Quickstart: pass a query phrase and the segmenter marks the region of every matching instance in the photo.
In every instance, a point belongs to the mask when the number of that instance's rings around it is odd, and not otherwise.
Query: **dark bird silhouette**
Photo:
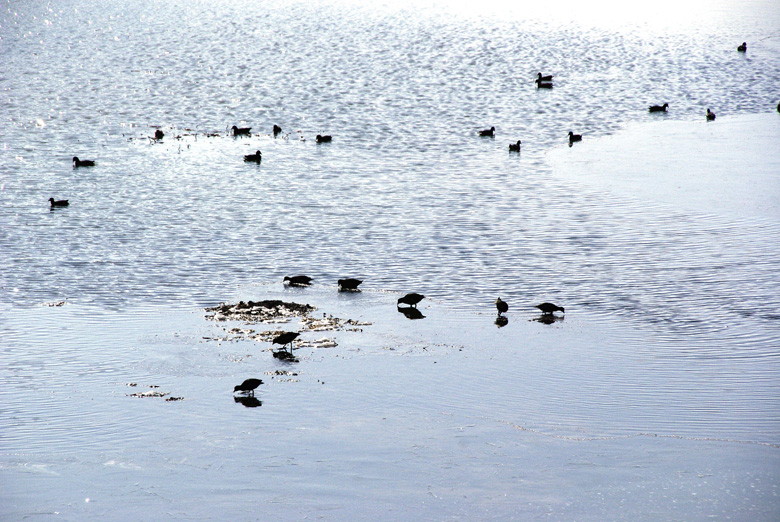
[[[737,47],[738,52],[746,52],[747,48],[746,42],[743,42],[742,44]]]
[[[74,167],[74,168],[83,167],[90,167],[95,166],[95,162],[92,160],[81,160],[77,157],[74,156],[72,160]]]
[[[556,311],[561,311],[559,312],[565,313],[564,307],[558,306],[552,303],[545,302],[535,306],[539,309],[546,315],[552,314]]]
[[[54,200],[54,198],[49,198],[50,206],[51,208],[58,207],[65,207],[69,206],[69,201],[67,200]]]
[[[316,143],[322,143],[331,142],[332,140],[332,136],[330,135],[321,135],[317,134],[315,139]]]
[[[507,312],[508,310],[508,304],[499,297],[495,302],[496,307],[498,312],[498,315],[500,315]]]
[[[666,112],[668,107],[668,103],[664,103],[663,105],[654,105],[649,107],[649,112],[653,113],[658,112]]]
[[[263,380],[252,378],[246,379],[243,383],[234,387],[234,393],[239,392],[246,393],[250,395],[254,395],[254,391],[258,386],[263,384]]]
[[[544,75],[543,76],[541,72],[539,72],[535,81],[538,83],[545,82],[551,82],[553,79],[553,75]]]
[[[290,285],[295,286],[307,286],[311,284],[312,278],[304,275],[298,275],[296,276],[285,276],[283,281]]]
[[[570,145],[575,142],[583,141],[582,140],[582,135],[580,134],[575,134],[571,131],[569,131],[568,136]]]
[[[484,130],[479,131],[479,136],[484,137],[494,137],[495,131],[495,127],[491,127],[490,129]]]
[[[162,130],[158,129],[155,132],[154,139],[157,140],[162,140],[164,136],[164,132]]]
[[[780,113],[780,103],[778,103],[777,108],[778,113]]]
[[[362,282],[362,280],[351,278],[347,278],[343,279],[338,279],[338,286],[340,291],[358,291],[358,287]]]
[[[416,307],[417,303],[418,303],[426,296],[416,293],[409,293],[404,296],[398,299],[397,304],[399,307],[402,303],[412,307]]]
[[[275,124],[273,126],[273,135],[275,136],[282,132],[282,128]]]
[[[707,110],[706,117],[707,121],[713,121],[716,119],[716,115],[708,108]]]
[[[299,336],[299,332],[284,332],[272,340],[272,344],[280,344],[283,348],[289,344],[292,350],[292,342]]]
[[[520,150],[521,140],[516,140],[518,141],[514,144],[509,143],[509,151],[512,152],[520,152]]]
[[[232,127],[233,135],[235,136],[244,135],[249,136],[251,128],[239,128],[235,125],[233,126]]]
[[[244,155],[244,161],[247,162],[253,162],[260,163],[262,160],[262,156],[261,151],[257,150],[255,154]]]

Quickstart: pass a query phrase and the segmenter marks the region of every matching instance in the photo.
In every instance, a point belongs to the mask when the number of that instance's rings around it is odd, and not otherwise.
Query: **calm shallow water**
[[[0,126],[0,330],[2,349],[3,476],[14,478],[4,497],[13,515],[62,511],[70,519],[109,517],[116,504],[186,519],[196,497],[214,501],[198,518],[242,516],[258,501],[272,514],[324,514],[347,520],[371,512],[382,518],[408,519],[402,503],[441,519],[540,516],[588,520],[664,513],[677,502],[676,519],[696,520],[697,504],[668,490],[700,491],[715,513],[742,513],[744,520],[777,519],[778,351],[780,344],[780,248],[774,115],[780,81],[780,14],[771,2],[693,9],[666,4],[666,20],[640,24],[626,12],[596,20],[572,6],[489,12],[432,5],[370,8],[339,1],[286,5],[225,1],[205,4],[98,2],[35,7],[13,1],[0,12],[0,92],[5,110]],[[274,361],[254,343],[203,343],[214,331],[199,310],[219,301],[276,297],[318,301],[318,307],[376,321],[375,329],[307,357],[298,382],[271,381],[259,416],[232,403],[224,392],[247,374],[262,374]],[[401,321],[392,306],[397,292],[411,289],[430,296],[426,321]],[[180,404],[128,399],[127,381],[159,385],[186,400]],[[566,303],[568,317],[551,328],[531,322],[533,304],[546,300]],[[332,296],[333,281],[346,275],[364,278],[366,290],[355,303]],[[281,278],[296,272],[315,277],[316,287],[301,295],[280,290]],[[498,295],[511,303],[509,327],[495,329],[492,303]],[[555,74],[556,89],[536,92],[532,81],[538,71]],[[254,127],[255,136],[238,140],[224,135],[231,125]],[[73,155],[98,160],[94,169],[72,169]],[[667,101],[669,114],[650,118],[646,106]],[[51,212],[47,198],[69,198],[71,207]],[[586,134],[582,144],[565,147],[568,130]],[[761,202],[764,213],[739,211],[741,201]],[[264,153],[260,167],[240,160],[258,148]],[[708,106],[719,115],[714,128],[701,121]],[[54,494],[68,476],[82,476],[77,485]],[[522,155],[507,154],[507,144],[522,138]],[[157,125],[167,133],[161,144],[148,140]],[[494,125],[496,139],[479,139],[476,132]],[[333,144],[314,144],[317,133],[333,134]],[[734,49],[744,39],[750,43],[746,56]],[[270,137],[272,124],[283,126],[283,136]],[[66,300],[60,309],[39,306]]]

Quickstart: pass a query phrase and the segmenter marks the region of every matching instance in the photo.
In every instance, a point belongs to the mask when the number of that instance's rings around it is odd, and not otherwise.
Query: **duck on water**
[[[337,283],[338,283],[339,291],[359,291],[358,287],[363,281],[358,279],[352,278],[346,278],[344,279],[339,279]]]
[[[80,160],[78,157],[74,156],[72,160],[74,168],[85,167],[91,167],[95,166],[95,161],[91,160]]]
[[[291,286],[308,286],[311,284],[312,278],[304,275],[299,275],[295,276],[285,276],[282,282]]]
[[[261,151],[258,150],[253,154],[244,155],[244,161],[247,162],[253,162],[260,163],[262,160],[262,156]]]

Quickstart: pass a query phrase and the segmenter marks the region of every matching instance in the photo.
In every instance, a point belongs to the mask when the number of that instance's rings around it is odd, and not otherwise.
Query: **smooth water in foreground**
[[[283,5],[226,0],[217,2],[5,4],[0,13],[0,92],[4,109],[0,135],[0,516],[9,520],[250,520],[318,518],[328,520],[778,520],[780,510],[780,158],[776,153],[780,126],[780,12],[772,2],[664,3],[665,19],[610,10],[599,2],[587,11],[567,2],[505,10],[429,4],[371,7],[341,1]],[[302,328],[297,322],[262,325],[207,320],[205,306],[264,298],[313,304],[322,313],[372,323],[359,329],[301,333],[303,340],[333,339],[338,347],[296,349],[300,363],[281,363],[247,332]],[[264,379],[252,408],[233,401],[232,387],[251,376]],[[406,291],[423,292],[420,321],[396,312],[396,299]],[[544,325],[533,306],[544,300],[566,305],[565,319]],[[335,281],[343,276],[365,279],[360,293],[336,293]],[[315,277],[311,288],[284,288],[281,277],[301,273]],[[509,303],[508,324],[498,329],[493,301],[500,296]],[[534,89],[537,71],[556,75],[553,90]],[[251,138],[228,136],[231,125],[253,127]],[[73,155],[98,162],[93,168],[72,168]],[[70,207],[50,211],[47,198],[70,199]],[[648,104],[669,102],[667,114],[647,114]],[[260,149],[262,164],[246,164],[241,157]],[[583,142],[567,147],[568,130],[584,134]],[[315,134],[333,134],[333,143],[315,144]],[[479,138],[476,131],[493,126],[496,138]],[[719,115],[714,123],[703,120],[708,106]],[[166,134],[158,143],[149,138],[159,126]],[[131,397],[155,389],[165,397]],[[520,155],[506,148],[521,138]]]

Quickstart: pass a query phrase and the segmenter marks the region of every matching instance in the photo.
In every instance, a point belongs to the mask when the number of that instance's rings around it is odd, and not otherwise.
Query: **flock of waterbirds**
[[[539,71],[535,80],[538,89],[553,89],[553,75],[544,75]],[[233,125],[230,129],[230,133],[235,137],[251,136],[251,127],[240,127]],[[72,160],[74,168],[93,167],[97,164],[94,160],[81,160],[75,155]],[[260,150],[256,150],[254,154],[248,154],[243,156],[244,161],[258,164],[262,163],[262,154]],[[667,113],[669,108],[668,102],[661,105],[650,105],[648,111],[652,113]],[[57,200],[49,197],[50,209],[70,206],[68,200]],[[582,134],[576,134],[572,131],[568,131],[568,143],[570,147],[575,143],[582,141]],[[493,125],[491,128],[478,131],[480,137],[494,138],[496,130]],[[521,153],[521,140],[517,139],[515,143],[510,143],[508,147],[509,152]],[[332,136],[316,134],[315,142],[319,144],[332,142]],[[161,141],[166,134],[158,128],[150,139],[156,142]],[[707,121],[715,121],[716,115],[708,107],[705,116]],[[274,123],[272,133],[275,138],[282,132],[282,128]],[[740,52],[746,52],[748,48],[745,41],[736,49]],[[780,112],[780,103],[778,103],[776,111]]]
[[[281,345],[280,350],[272,351],[273,357],[281,360],[293,362],[297,361],[293,353],[293,342],[299,337],[300,332],[286,330],[272,339],[272,345]],[[410,292],[397,299],[397,310],[410,319],[418,319],[424,317],[416,307],[425,297],[422,293]],[[556,312],[566,313],[564,307],[549,302],[545,302],[534,306],[542,312],[542,316],[536,320],[548,324],[561,319],[553,314]],[[254,390],[264,382],[259,379],[251,378],[234,387],[234,394],[239,393],[246,397],[254,397]],[[364,281],[354,278],[344,278],[337,281],[338,291],[343,292],[360,292],[359,285]],[[282,281],[285,285],[297,287],[307,287],[312,284],[313,278],[305,275],[296,275],[294,276],[285,276]],[[505,316],[509,308],[508,303],[499,297],[495,302],[498,315],[495,324],[502,328],[509,322]],[[254,402],[250,405],[259,405]],[[237,398],[237,402],[243,402]]]
[[[397,309],[411,319],[419,319],[424,317],[416,305],[426,297],[422,294],[411,292],[397,299]],[[272,340],[272,344],[281,345],[281,349],[273,352],[274,357],[285,360],[294,360],[292,343],[299,336],[299,332],[284,332]],[[537,320],[548,324],[556,320],[555,312],[565,313],[564,307],[549,302],[545,302],[534,306],[542,312],[542,316]],[[254,390],[264,382],[259,379],[251,378],[234,387],[234,393],[241,393],[249,397],[254,397]],[[495,324],[500,327],[506,325],[508,321],[504,314],[508,313],[509,305],[499,297],[495,302],[498,315]],[[353,278],[344,278],[337,281],[339,291],[361,291],[357,288],[363,281]],[[292,286],[309,286],[313,279],[305,275],[285,276],[283,282]],[[535,81],[537,89],[553,89],[553,75],[544,75],[539,71]],[[251,127],[240,127],[233,125],[230,129],[234,137],[251,136]],[[76,156],[72,157],[73,168],[92,167],[96,165],[95,160],[81,160]],[[262,154],[259,149],[253,154],[248,154],[243,156],[244,162],[262,163]],[[57,200],[49,197],[50,209],[69,207],[69,200]],[[669,107],[668,102],[661,105],[651,105],[648,110],[651,113],[666,113]],[[569,130],[568,139],[570,148],[574,143],[582,141],[582,135]],[[495,138],[495,126],[477,132],[480,137]],[[314,138],[316,143],[327,143],[332,141],[332,135],[318,135]],[[509,144],[509,152],[521,152],[521,139]],[[154,134],[153,141],[161,141],[166,134],[158,128]],[[716,115],[707,107],[706,121],[715,121]],[[282,132],[282,128],[274,123],[272,130],[274,138]],[[743,53],[747,52],[747,45],[744,41],[736,50]],[[780,102],[776,109],[780,113]]]

